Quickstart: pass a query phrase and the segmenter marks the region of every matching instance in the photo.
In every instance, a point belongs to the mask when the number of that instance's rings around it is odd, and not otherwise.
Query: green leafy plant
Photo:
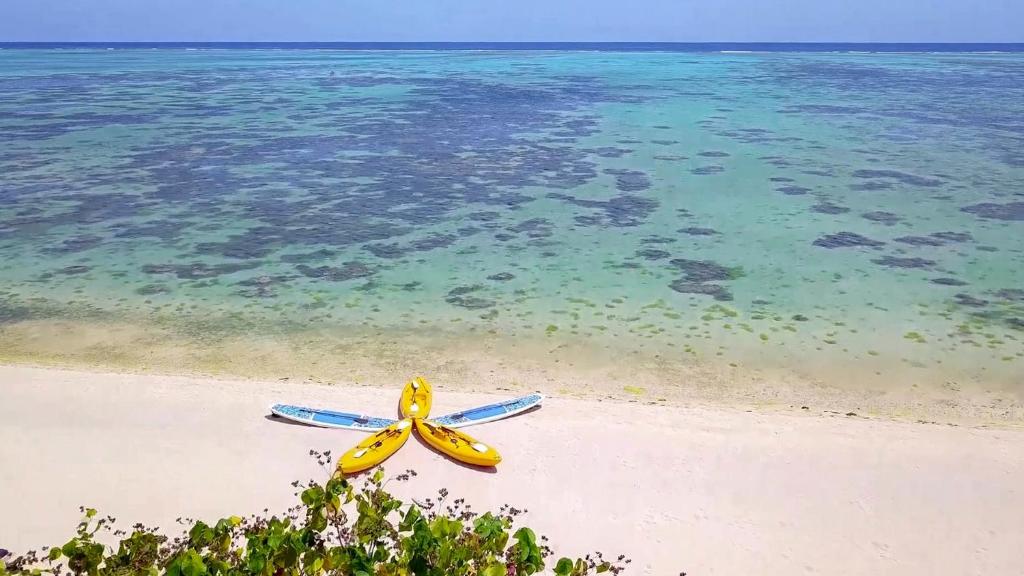
[[[138,523],[129,531],[116,528],[115,518],[99,516],[96,510],[82,507],[83,518],[68,543],[35,551],[10,559],[6,550],[0,550],[0,576],[373,576],[525,576],[542,572],[551,553],[545,537],[538,538],[529,527],[515,527],[515,518],[525,511],[506,505],[496,512],[476,514],[463,499],[450,499],[446,488],[424,502],[403,503],[384,489],[389,481],[406,482],[417,474],[411,470],[385,481],[384,472],[378,469],[357,487],[341,476],[332,474],[326,482],[293,482],[300,504],[279,515],[262,514],[246,517],[232,516],[213,523],[178,518],[186,529],[182,535],[173,538]],[[556,576],[583,576],[602,573],[619,574],[630,561],[623,556],[609,562],[599,554],[576,559],[560,558],[552,569]],[[333,471],[330,452],[310,452],[327,471]],[[103,544],[111,535],[119,540],[115,547]]]

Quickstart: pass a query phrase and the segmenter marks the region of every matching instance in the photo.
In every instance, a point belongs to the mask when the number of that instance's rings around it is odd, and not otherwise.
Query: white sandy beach
[[[797,574],[1024,575],[1024,431],[896,422],[834,415],[815,410],[786,412],[700,407],[679,407],[549,398],[541,410],[508,420],[471,428],[466,431],[499,447],[505,461],[491,474],[454,464],[413,440],[385,465],[392,474],[411,467],[420,473],[411,483],[390,485],[402,497],[430,497],[442,485],[480,511],[507,503],[529,510],[522,522],[550,537],[558,554],[579,555],[595,550],[634,559],[628,574]],[[208,518],[288,507],[294,499],[290,481],[324,474],[307,455],[309,449],[332,449],[336,456],[363,437],[357,433],[292,425],[267,418],[269,404],[285,402],[393,416],[402,382],[379,382],[383,388],[326,386],[286,382],[233,381],[171,376],[111,374],[9,366],[0,368],[0,547],[17,550],[62,542],[71,534],[81,504],[93,506],[129,525],[137,521],[169,527],[177,516]],[[497,400],[499,396],[458,393],[435,381],[435,414]]]

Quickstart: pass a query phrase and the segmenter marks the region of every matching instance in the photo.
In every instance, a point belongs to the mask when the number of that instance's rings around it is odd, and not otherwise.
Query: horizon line
[[[568,41],[546,40],[527,40],[523,41],[495,40],[376,40],[369,41],[357,40],[0,40],[0,44],[214,44],[398,44],[507,44],[511,45],[526,44],[664,44],[687,45],[726,44],[791,45],[798,44],[817,45],[840,44],[863,45],[1009,45],[1024,46],[1024,41],[848,41],[842,40],[820,41],[782,41],[778,40],[762,41],[751,40],[737,41],[721,40],[707,41],[615,40],[611,41],[597,40],[576,40]]]

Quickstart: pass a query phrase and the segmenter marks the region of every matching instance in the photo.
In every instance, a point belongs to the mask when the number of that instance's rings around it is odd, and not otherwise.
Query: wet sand
[[[498,447],[505,460],[493,473],[458,466],[413,440],[385,465],[392,475],[411,467],[420,473],[411,483],[391,485],[403,499],[429,497],[442,485],[481,511],[507,503],[529,510],[522,521],[551,538],[558,554],[579,555],[595,550],[632,557],[631,574],[935,574],[1018,574],[1024,562],[1019,543],[1024,537],[1024,430],[1010,426],[995,428],[912,423],[830,413],[819,409],[752,409],[569,398],[555,394],[539,411],[466,430]],[[307,455],[310,448],[342,453],[363,435],[289,424],[267,418],[267,405],[284,402],[393,415],[401,382],[368,378],[360,386],[95,372],[0,366],[0,487],[0,546],[15,550],[55,543],[71,534],[81,504],[93,506],[129,525],[137,521],[169,528],[177,516],[207,518],[285,508],[294,500],[289,482],[324,474]],[[497,400],[502,396],[458,391],[435,377],[435,414]],[[496,392],[506,397],[543,383],[521,375],[515,390]]]
[[[832,362],[783,348],[785,355],[774,354],[778,348],[739,351],[743,362],[711,355],[670,354],[660,349],[632,348],[629,343],[597,341],[555,334],[540,338],[519,338],[485,332],[452,330],[311,329],[264,333],[256,326],[242,334],[210,334],[203,330],[182,333],[180,327],[109,320],[23,320],[0,327],[0,365],[32,365],[74,369],[204,376],[345,385],[374,385],[403,382],[413,374],[426,374],[455,390],[480,393],[541,391],[545,394],[587,400],[613,400],[670,405],[700,405],[792,411],[805,406],[812,413],[834,412],[914,422],[953,423],[963,425],[1024,425],[1024,401],[1018,373],[1007,371],[1009,363],[991,367],[981,364],[959,367],[947,364],[925,367],[901,362],[843,360],[829,356]]]

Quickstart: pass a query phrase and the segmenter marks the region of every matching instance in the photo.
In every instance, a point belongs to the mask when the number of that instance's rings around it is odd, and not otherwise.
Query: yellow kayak
[[[418,432],[423,439],[437,450],[457,460],[479,466],[494,466],[501,461],[501,457],[494,448],[480,442],[462,432],[428,421],[417,418],[413,420]]]
[[[432,403],[432,389],[430,384],[425,379],[417,377],[406,384],[402,392],[399,405],[401,414],[403,418],[426,418],[429,414]]]
[[[380,464],[403,446],[410,436],[412,429],[412,420],[404,419],[368,437],[350,450],[343,454],[338,464],[343,473],[348,474],[359,472]]]

